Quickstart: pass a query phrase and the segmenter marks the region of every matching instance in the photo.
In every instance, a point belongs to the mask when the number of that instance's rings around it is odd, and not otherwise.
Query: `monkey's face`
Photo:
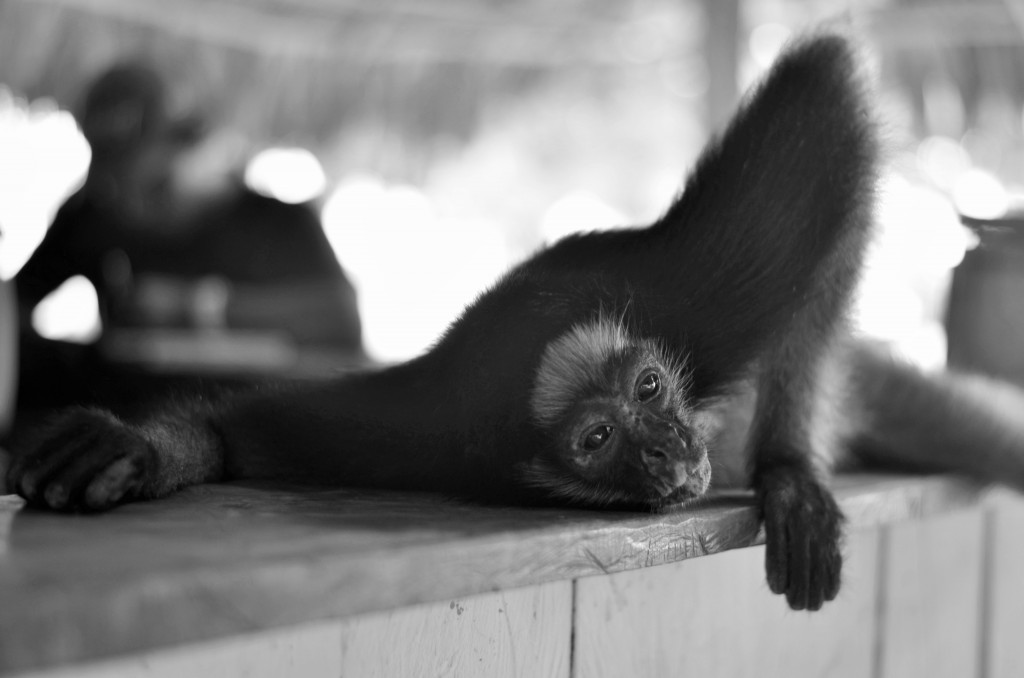
[[[683,401],[684,390],[677,376],[648,351],[637,348],[626,352],[617,360],[606,366],[605,388],[599,388],[586,396],[571,410],[555,436],[565,466],[586,484],[616,492],[626,501],[659,505],[687,500],[702,495],[710,483],[710,466],[704,441],[690,422],[690,415]]]
[[[687,379],[684,371],[648,341],[631,339],[620,326],[601,321],[574,329],[548,347],[537,376],[531,402],[535,419],[550,436],[550,449],[533,460],[523,471],[528,483],[548,490],[551,495],[590,505],[625,504],[666,505],[702,496],[711,480],[706,446],[687,399]]]

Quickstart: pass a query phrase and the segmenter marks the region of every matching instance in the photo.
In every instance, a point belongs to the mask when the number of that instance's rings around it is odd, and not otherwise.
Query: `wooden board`
[[[98,662],[30,673],[18,673],[17,678],[235,678],[335,678],[340,675],[341,659],[340,622],[334,621],[301,626],[284,630],[268,631],[225,640],[145,653],[129,658]]]
[[[389,612],[357,616],[344,621],[324,622],[281,631],[263,632],[229,640],[143,654],[133,658],[22,675],[18,678],[177,678],[183,676],[221,678],[335,678],[343,675],[364,678],[427,678],[431,676],[510,678],[525,676],[568,678],[572,614],[572,584],[564,582],[419,606]]]
[[[880,648],[878,675],[882,678],[968,678],[979,674],[984,540],[984,511],[978,507],[921,521],[901,523],[885,528],[883,532],[881,567],[884,573],[879,625]]]
[[[1024,667],[1024,645],[1021,641],[1021,631],[1024,627],[1024,497],[1001,490],[990,503],[988,531],[988,581],[985,589],[986,599],[983,640],[985,671],[986,678],[1018,678]]]
[[[0,503],[0,672],[85,661],[229,636],[494,591],[665,564],[756,543],[760,526],[749,494],[723,496],[700,507],[653,514],[481,507],[425,496],[333,490],[286,489],[240,484],[196,487],[162,501],[129,505],[104,515],[70,516],[23,510],[15,499]],[[873,525],[973,503],[980,495],[977,486],[941,477],[922,478],[863,476],[838,479],[837,493],[853,525]]]
[[[593,677],[694,675],[704,678],[781,676],[814,678],[830,675],[868,678],[872,672],[876,590],[877,530],[855,532],[848,538],[843,590],[839,598],[816,613],[790,611],[781,597],[771,595],[764,580],[764,547],[739,550],[649,570],[629,572],[577,582],[574,678]]]
[[[572,635],[572,582],[559,582],[529,588],[479,596],[416,608],[359,617],[342,623],[342,669],[339,675],[372,678],[426,678],[436,676],[484,676],[496,678],[539,677],[568,678]]]

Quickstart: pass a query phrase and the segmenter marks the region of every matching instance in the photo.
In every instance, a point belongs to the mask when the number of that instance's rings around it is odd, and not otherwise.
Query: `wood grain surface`
[[[976,507],[912,523],[894,524],[883,531],[880,569],[884,572],[880,595],[883,605],[879,612],[879,662],[877,675],[881,678],[968,678],[979,675],[980,664],[984,545],[984,512]]]
[[[319,622],[167,650],[159,650],[123,658],[18,675],[18,678],[287,678],[335,678],[345,676],[364,678],[419,678],[473,676],[492,678],[568,678],[572,627],[572,582],[559,582],[357,616],[338,621]]]
[[[782,597],[770,595],[763,575],[764,547],[742,549],[643,571],[632,571],[578,581],[575,611],[575,657],[573,678],[615,678],[621,676],[698,676],[702,678],[821,677],[868,678],[872,677],[876,602],[878,530],[854,531],[847,540],[843,588],[838,599],[816,613],[792,612]]]
[[[91,660],[269,629],[525,586],[659,565],[760,542],[759,526],[750,495],[740,493],[716,497],[702,505],[652,514],[483,507],[421,495],[272,487],[248,484],[198,486],[162,501],[127,505],[107,514],[67,516],[24,509],[18,500],[0,497],[0,672]],[[981,490],[972,484],[941,477],[852,476],[837,479],[836,490],[853,526],[873,526],[976,503]]]

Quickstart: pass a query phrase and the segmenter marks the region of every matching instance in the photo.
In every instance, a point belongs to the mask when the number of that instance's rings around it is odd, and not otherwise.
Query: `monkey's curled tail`
[[[853,442],[854,457],[873,466],[919,471],[943,471],[956,472],[987,482],[998,482],[1024,490],[1024,390],[994,379],[950,371],[936,374],[924,373],[867,345],[857,345],[850,354],[850,381],[858,415]]]

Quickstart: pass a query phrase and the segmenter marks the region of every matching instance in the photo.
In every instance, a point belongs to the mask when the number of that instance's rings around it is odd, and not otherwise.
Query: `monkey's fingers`
[[[26,452],[19,454],[9,473],[9,486],[34,506],[68,511],[108,509],[140,489],[148,471],[155,465],[155,454],[148,442],[130,428],[105,411],[76,408],[65,413],[51,424],[35,446]]]
[[[773,592],[785,595],[791,608],[798,610],[817,610],[827,601],[834,599],[839,590],[842,561],[840,550],[842,515],[830,492],[812,477],[786,473],[768,480],[762,489],[762,509],[765,523],[766,541],[766,570],[769,587]]]
[[[767,497],[763,508],[766,540],[766,548],[765,559],[767,580],[770,590],[776,594],[784,594],[789,586],[790,567],[789,562],[789,541],[786,531],[786,512],[777,506],[777,501]]]
[[[840,549],[840,539],[829,536],[828,531],[817,530],[817,538],[814,530],[809,530],[799,547],[799,552],[805,555],[806,561],[801,565],[797,565],[796,570],[806,572],[806,581],[801,580],[798,585],[787,591],[787,600],[793,609],[819,610],[825,602],[835,599],[839,589],[842,561]]]

